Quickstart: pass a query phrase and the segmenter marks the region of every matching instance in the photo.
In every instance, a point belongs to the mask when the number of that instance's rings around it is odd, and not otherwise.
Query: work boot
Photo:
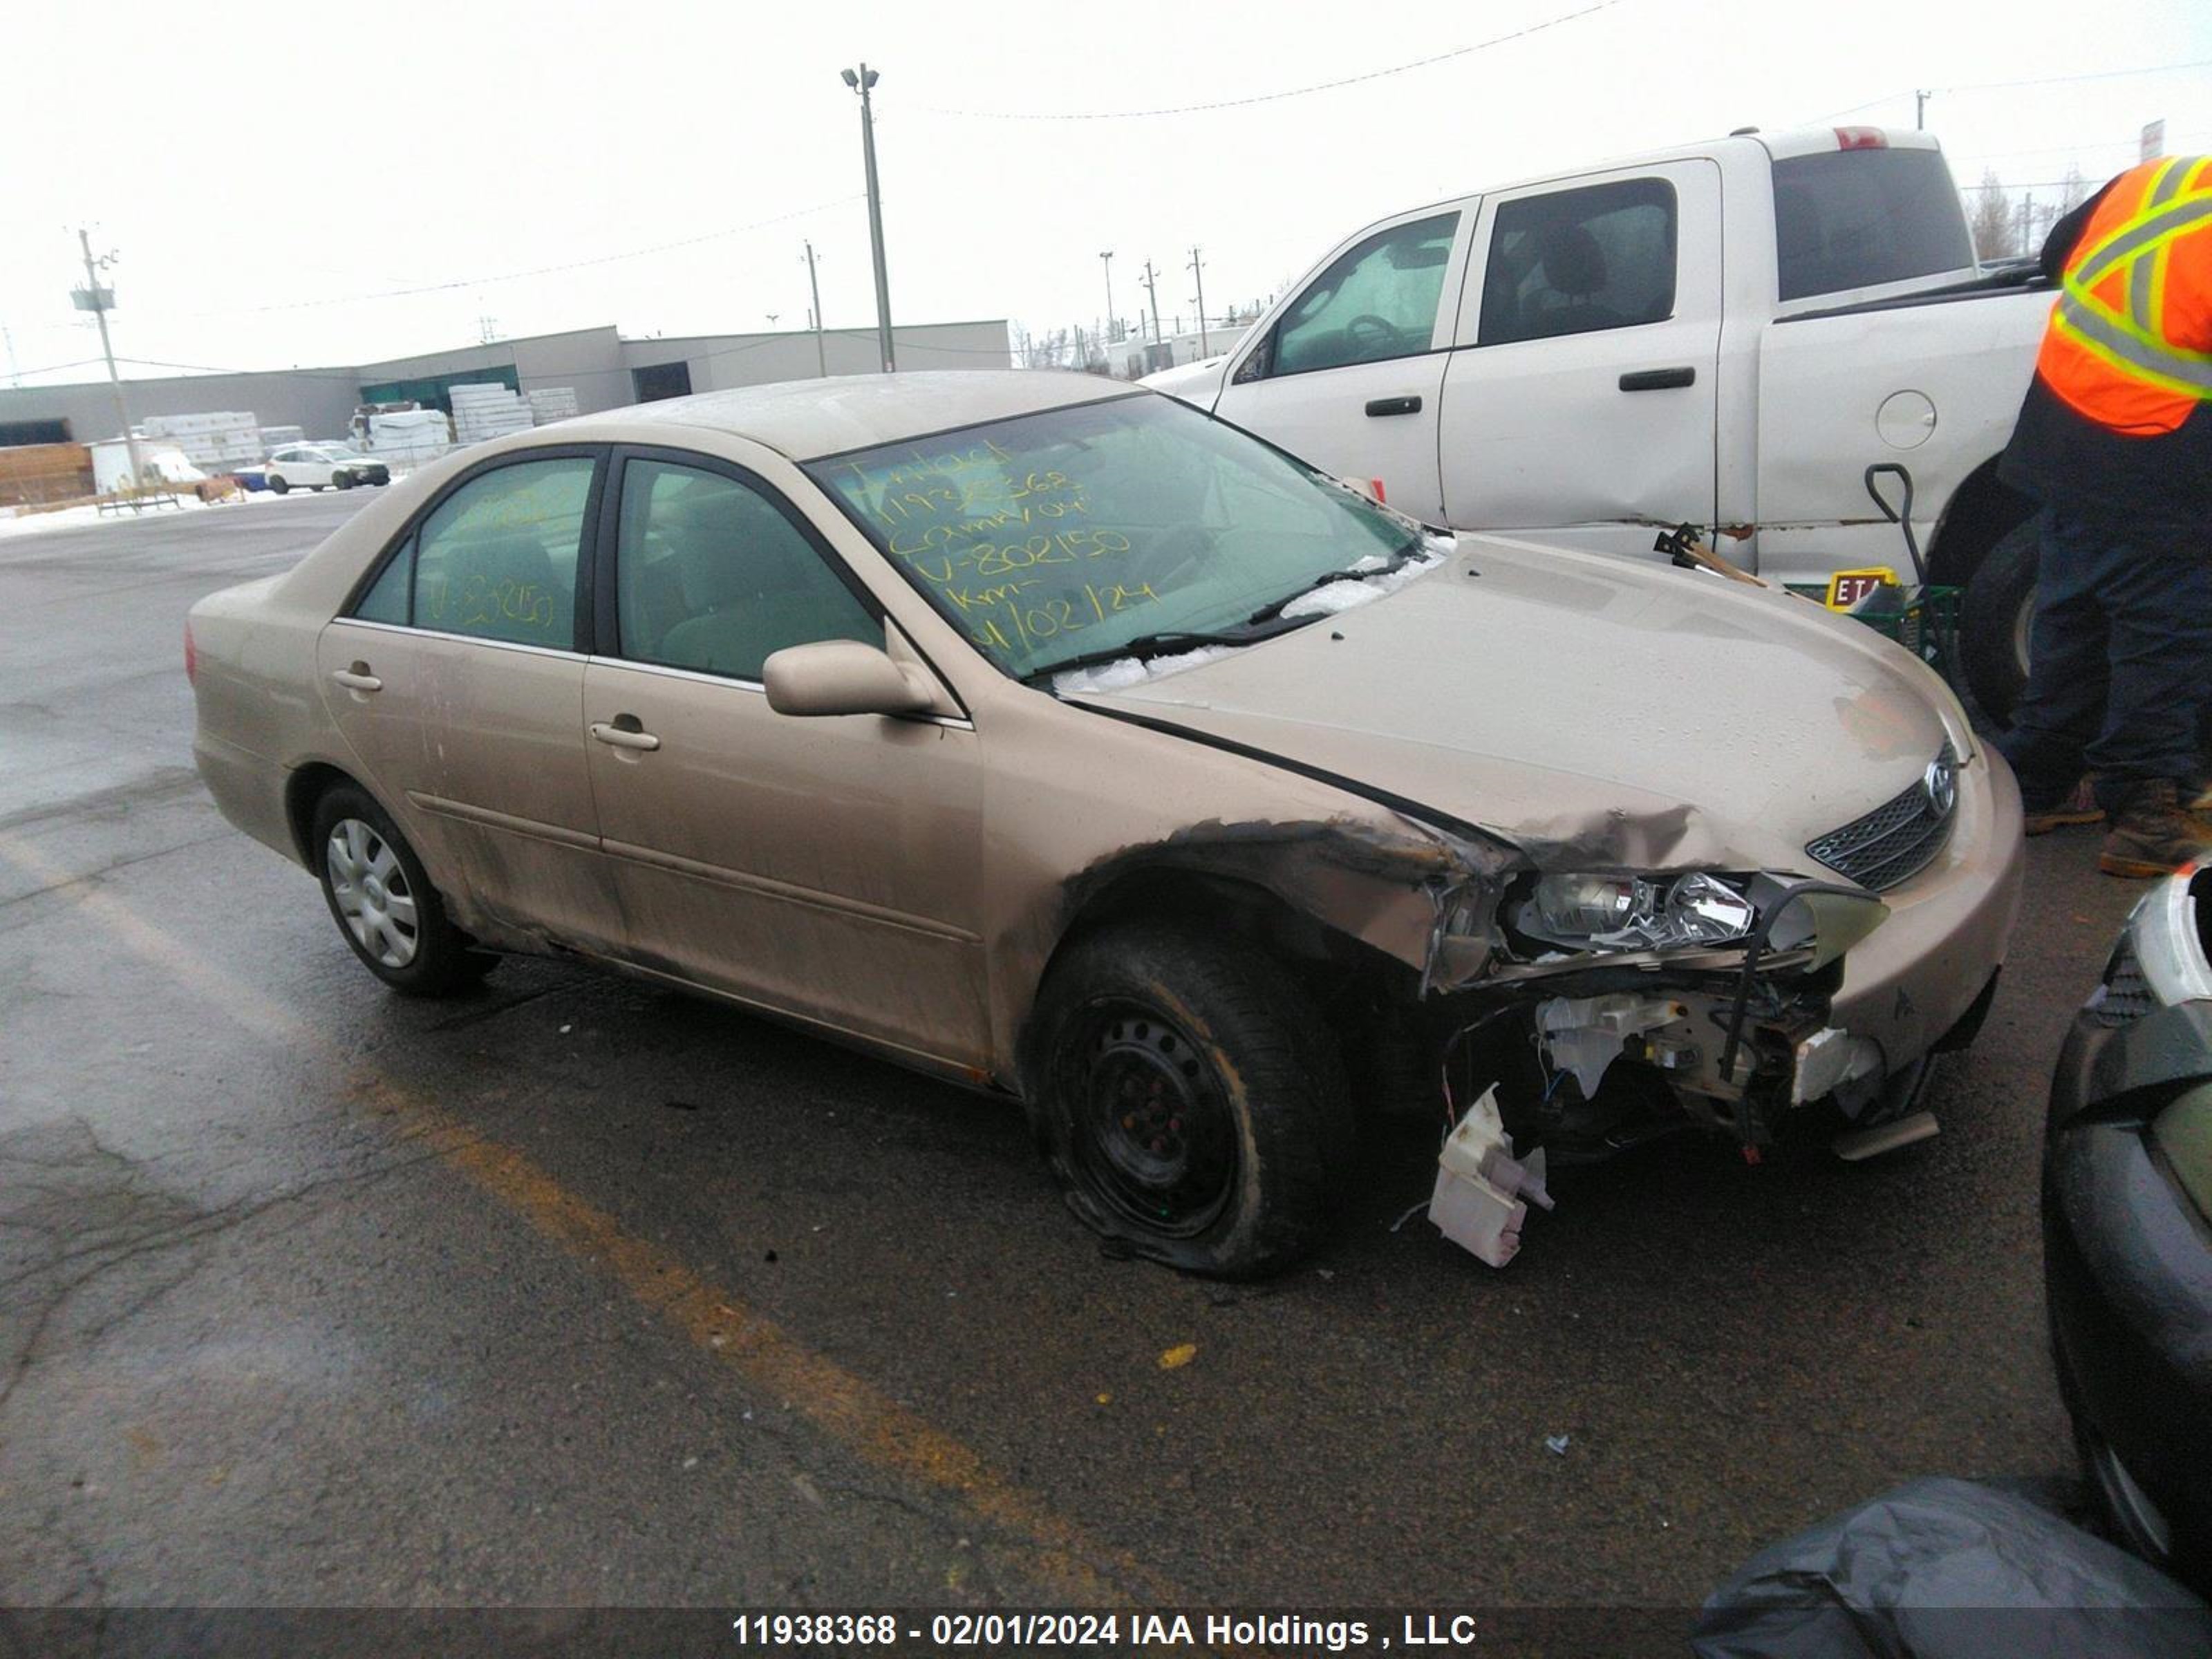
[[[2101,872],[2129,879],[2162,877],[2192,861],[2212,857],[2212,826],[2181,805],[2181,791],[2172,780],[2156,780],[2132,785],[2117,810],[2099,862]]]
[[[2097,804],[2089,780],[2084,779],[2068,794],[2049,806],[2024,805],[2023,823],[2025,835],[2033,838],[2063,827],[2102,823],[2106,817],[2102,808]]]

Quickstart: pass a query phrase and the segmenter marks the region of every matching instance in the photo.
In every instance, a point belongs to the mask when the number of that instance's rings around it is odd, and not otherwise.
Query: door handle
[[[639,751],[653,751],[661,745],[658,736],[644,732],[634,715],[618,715],[614,722],[593,722],[590,728],[592,736],[599,741],[616,747]]]
[[[372,693],[381,690],[382,680],[368,672],[368,665],[356,660],[349,668],[333,670],[331,677],[335,682],[350,690],[363,693]]]
[[[1364,404],[1364,415],[1372,417],[1380,417],[1418,414],[1424,405],[1421,397],[1415,395],[1371,399]]]
[[[1619,389],[1624,392],[1635,392],[1689,387],[1696,382],[1696,370],[1693,366],[1674,368],[1625,373],[1619,377]]]

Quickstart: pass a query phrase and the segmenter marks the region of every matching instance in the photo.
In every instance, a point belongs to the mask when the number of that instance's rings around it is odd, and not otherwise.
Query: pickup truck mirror
[[[878,647],[854,641],[826,641],[785,648],[769,655],[763,669],[767,700],[775,713],[796,716],[827,716],[869,714],[887,715],[926,713],[936,704],[937,694],[922,667],[900,665]]]

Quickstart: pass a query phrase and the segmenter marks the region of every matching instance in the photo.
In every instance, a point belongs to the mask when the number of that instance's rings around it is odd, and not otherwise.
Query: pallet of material
[[[65,443],[0,447],[0,506],[40,505],[90,495],[94,489],[90,450],[82,444]]]

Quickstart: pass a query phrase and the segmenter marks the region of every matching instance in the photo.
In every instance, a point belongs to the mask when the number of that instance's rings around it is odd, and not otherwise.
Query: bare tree
[[[2061,185],[2061,194],[2058,210],[2061,215],[2069,212],[2086,200],[2091,192],[2089,184],[2075,164],[2069,163]]]
[[[2011,257],[2020,252],[2018,222],[2016,213],[1994,169],[1985,168],[1980,185],[1975,190],[1971,217],[1972,235],[1978,257],[1985,261]]]

